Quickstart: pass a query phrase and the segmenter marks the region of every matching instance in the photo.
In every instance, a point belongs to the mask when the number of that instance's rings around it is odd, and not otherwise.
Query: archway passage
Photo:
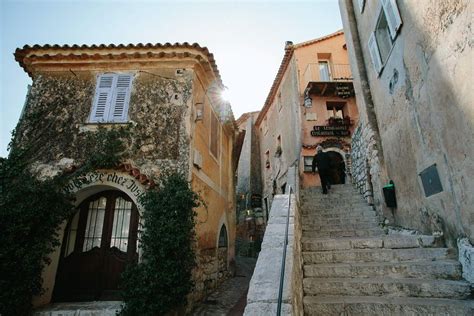
[[[222,225],[220,230],[218,242],[218,261],[219,279],[222,278],[227,270],[227,260],[228,260],[227,256],[228,252],[228,241],[227,230],[225,225]]]
[[[330,179],[329,178],[330,184],[344,184],[345,182],[345,165],[344,158],[338,153],[334,151],[328,151],[327,154],[329,155],[331,168],[329,173]]]
[[[79,209],[69,222],[66,228],[53,297],[54,301],[79,301],[102,300],[115,300],[120,299],[118,288],[121,273],[125,270],[126,265],[138,260],[137,246],[138,216],[137,207],[127,195],[119,191],[104,191],[90,197],[80,204]]]

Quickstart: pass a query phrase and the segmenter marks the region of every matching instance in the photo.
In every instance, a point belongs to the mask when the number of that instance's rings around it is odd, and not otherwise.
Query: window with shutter
[[[133,78],[131,74],[103,74],[98,77],[95,97],[89,121],[98,123],[103,122],[126,122],[127,120],[128,106],[130,95],[131,86]]]
[[[395,38],[400,27],[402,23],[401,17],[398,8],[396,1],[397,0],[382,0],[383,11],[384,11],[390,33],[391,39],[395,39]]]
[[[219,121],[217,117],[213,111],[211,109],[211,124],[210,147],[210,151],[213,156],[217,159],[218,158],[219,150]]]
[[[381,58],[376,39],[375,32],[373,32],[368,42],[368,46],[373,65],[377,74],[379,74],[382,69],[382,62]]]
[[[396,2],[396,0],[381,0],[382,4],[374,32],[371,35],[368,42],[368,46],[372,61],[376,72],[380,74],[392,51],[396,37],[402,23]]]
[[[362,13],[364,9],[365,4],[365,0],[358,0],[359,10],[360,8],[360,13]]]

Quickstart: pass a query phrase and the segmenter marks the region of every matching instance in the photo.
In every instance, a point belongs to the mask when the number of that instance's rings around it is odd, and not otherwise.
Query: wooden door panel
[[[137,261],[136,245],[138,224],[138,212],[136,207],[128,196],[118,191],[107,191],[93,196],[82,203],[77,231],[77,238],[73,252],[65,257],[67,245],[66,237],[71,235],[66,232],[62,253],[57,275],[54,296],[54,301],[71,301],[120,299],[118,289],[121,275],[130,261]],[[94,225],[99,222],[104,226],[91,230],[100,232],[100,243],[99,236],[93,235],[96,241],[91,249],[90,228],[94,220],[93,216],[87,216],[102,207],[97,202],[102,197],[107,198],[105,212],[99,221],[95,220]],[[121,237],[123,241],[117,243]],[[111,248],[111,239],[113,243]]]

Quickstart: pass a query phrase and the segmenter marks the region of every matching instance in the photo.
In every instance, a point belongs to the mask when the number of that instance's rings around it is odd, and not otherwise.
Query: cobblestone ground
[[[234,277],[225,281],[202,303],[194,309],[192,315],[207,316],[227,315],[236,316],[244,315],[243,314],[246,304],[246,298],[249,284],[256,262],[256,258],[236,257],[236,273]]]

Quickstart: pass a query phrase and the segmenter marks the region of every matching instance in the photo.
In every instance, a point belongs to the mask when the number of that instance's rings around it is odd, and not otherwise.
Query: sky
[[[6,157],[11,134],[17,123],[24,103],[28,86],[32,81],[14,59],[13,54],[16,48],[36,44],[123,44],[181,42],[197,43],[208,48],[213,53],[224,84],[228,87],[228,95],[235,117],[239,117],[242,113],[261,109],[277,72],[284,53],[285,41],[297,43],[313,39],[340,30],[342,26],[337,0],[310,0],[304,1],[292,0],[242,0],[238,1],[224,0],[203,1],[197,0],[152,1],[72,0],[53,1],[37,0],[0,0],[0,156]]]

